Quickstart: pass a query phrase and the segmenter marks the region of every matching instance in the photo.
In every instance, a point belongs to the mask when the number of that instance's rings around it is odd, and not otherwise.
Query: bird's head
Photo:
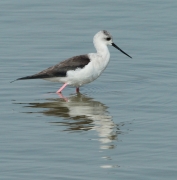
[[[100,31],[95,35],[93,39],[93,42],[96,46],[96,44],[100,45],[98,44],[102,45],[100,44],[110,45],[114,47],[120,51],[124,54],[131,58],[133,57],[130,56],[122,50],[115,44],[113,43],[113,39],[111,35],[108,31],[104,30],[103,30],[101,31]]]

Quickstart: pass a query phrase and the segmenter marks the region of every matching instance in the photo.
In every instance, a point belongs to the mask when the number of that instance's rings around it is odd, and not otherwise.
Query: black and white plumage
[[[97,51],[97,53],[91,53],[84,55],[75,56],[66,60],[65,60],[34,75],[23,77],[16,80],[38,79],[43,79],[55,82],[60,82],[65,84],[57,91],[57,93],[61,93],[61,92],[67,85],[71,85],[76,87],[76,91],[78,92],[79,91],[79,87],[85,84],[89,83],[93,81],[99,77],[106,67],[110,59],[110,54],[107,45],[112,45],[126,55],[131,58],[131,56],[130,56],[123,51],[117,46],[113,43],[112,37],[108,31],[102,30],[104,31],[100,31],[94,36],[93,41],[95,47]]]
[[[76,70],[77,68],[81,68],[81,69],[85,67],[90,61],[88,55],[81,55],[79,56],[75,56],[59,63],[40,72],[36,74],[29,76],[23,77],[16,80],[36,79],[46,79],[47,81],[48,77],[52,82],[51,78],[60,77],[65,77],[67,76],[67,72],[72,70]]]

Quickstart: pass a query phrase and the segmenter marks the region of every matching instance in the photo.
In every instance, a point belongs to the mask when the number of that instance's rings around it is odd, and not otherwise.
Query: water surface
[[[176,89],[177,85],[176,74],[177,65],[176,58],[176,50],[177,42],[175,37],[177,28],[176,19],[177,14],[176,10],[177,4],[175,0],[168,1],[163,0],[149,1],[108,1],[86,2],[78,0],[73,2],[67,1],[20,1],[5,0],[0,2],[1,43],[0,52],[1,56],[0,77],[1,84],[0,133],[0,175],[1,179],[43,179],[137,179],[177,179],[177,173],[176,169],[177,163],[176,151],[177,123],[177,96]],[[92,43],[92,39],[95,33],[103,29],[108,30],[113,36],[114,42],[134,58],[128,58],[112,47],[109,48],[111,53],[111,60],[108,67],[98,80],[81,88],[81,93],[76,95],[74,87],[66,87],[62,95],[67,99],[61,99],[55,92],[62,85],[41,80],[21,81],[10,83],[13,79],[33,74],[53,65],[66,58],[95,51]]]

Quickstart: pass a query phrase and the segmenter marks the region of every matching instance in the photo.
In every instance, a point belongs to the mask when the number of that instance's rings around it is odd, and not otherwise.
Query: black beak
[[[131,58],[133,57],[130,56],[118,47],[116,44],[112,43],[112,46],[119,50],[120,51],[124,54]]]

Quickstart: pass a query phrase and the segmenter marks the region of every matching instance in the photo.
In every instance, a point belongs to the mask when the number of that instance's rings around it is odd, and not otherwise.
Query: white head
[[[93,40],[94,44],[101,43],[107,45],[112,45],[113,42],[111,34],[105,30],[101,30],[103,31],[99,31],[94,37]]]
[[[113,43],[113,39],[111,35],[108,31],[104,30],[103,30],[101,31],[100,31],[95,35],[93,39],[93,44],[94,42],[95,47],[102,45],[110,45],[114,47],[120,51],[124,54],[131,58],[133,57],[130,56],[122,50],[115,44]]]

